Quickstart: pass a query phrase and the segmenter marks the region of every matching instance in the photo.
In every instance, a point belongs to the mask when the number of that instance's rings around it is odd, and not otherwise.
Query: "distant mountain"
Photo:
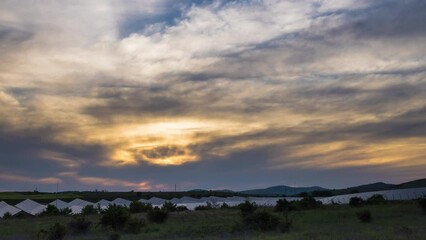
[[[357,186],[344,189],[340,189],[332,190],[332,194],[335,195],[348,194],[352,193],[367,192],[379,191],[388,190],[393,188],[397,185],[391,184],[389,184],[381,182],[377,182],[377,183],[362,185]]]
[[[208,192],[208,190],[202,189],[191,189],[193,190],[188,190],[188,192]]]
[[[289,196],[296,195],[305,192],[323,191],[327,191],[327,189],[320,187],[316,186],[310,187],[291,187],[283,185],[281,186],[275,186],[263,189],[257,189],[242,191],[240,193],[251,195],[273,196],[280,196],[284,195]]]
[[[426,187],[426,178],[422,179],[421,179],[408,182],[396,185],[395,188],[401,189],[406,188],[417,188]]]
[[[324,188],[316,186],[312,187],[291,187],[283,185],[281,186],[275,186],[263,189],[255,189],[251,190],[241,191],[239,193],[250,195],[271,196],[283,196],[281,195],[292,196],[297,195],[304,192],[310,193],[314,192],[329,191],[333,195],[338,195],[354,193],[367,192],[381,191],[394,189],[415,188],[426,187],[426,177],[425,179],[421,179],[399,184],[391,184],[380,182],[362,185],[347,188],[343,189],[335,189],[331,190]]]

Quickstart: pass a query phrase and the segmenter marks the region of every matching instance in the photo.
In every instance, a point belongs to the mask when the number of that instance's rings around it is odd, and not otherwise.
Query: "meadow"
[[[141,239],[287,239],[291,240],[302,239],[309,239],[320,240],[324,239],[348,240],[399,239],[403,240],[418,239],[426,239],[426,216],[422,211],[416,201],[405,201],[403,202],[388,202],[376,205],[366,205],[359,207],[352,207],[348,205],[323,205],[314,209],[296,210],[284,213],[274,211],[274,207],[268,208],[258,207],[257,211],[265,212],[278,217],[281,221],[286,219],[291,222],[291,227],[284,232],[277,229],[263,230],[256,230],[245,227],[240,208],[220,209],[212,209],[201,211],[192,211],[170,212],[166,221],[162,223],[154,223],[148,220],[147,213],[132,214],[132,218],[143,219],[144,224],[138,234],[121,231],[114,236],[115,231],[101,226],[101,214],[85,216],[92,224],[88,232],[81,234],[73,234],[68,232],[64,239],[90,240],[95,239],[120,239],[124,240]],[[25,217],[0,220],[0,240],[36,240],[41,230],[48,229],[57,222],[65,226],[73,220],[73,216],[46,216],[30,217]],[[370,210],[372,218],[370,222],[363,222],[359,220],[356,213],[362,210]]]

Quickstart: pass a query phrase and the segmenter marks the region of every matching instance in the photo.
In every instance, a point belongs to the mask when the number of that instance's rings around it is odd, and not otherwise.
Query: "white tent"
[[[102,209],[104,209],[108,208],[108,207],[111,203],[111,202],[103,199],[99,201],[96,203],[96,206],[98,206]]]
[[[153,197],[149,199],[149,203],[151,203],[153,205],[162,205],[164,202],[168,201],[167,200],[155,197]]]
[[[129,207],[131,203],[131,201],[125,199],[119,198],[115,199],[110,203],[118,205],[123,206]]]
[[[94,205],[93,203],[83,200],[80,199],[76,199],[74,200],[69,203],[68,204],[68,205],[71,209],[73,206],[79,206],[84,207],[88,205]]]
[[[341,204],[349,204],[351,197],[358,197],[366,200],[372,196],[376,194],[382,195],[385,199],[390,200],[408,200],[417,199],[421,197],[426,197],[426,188],[412,188],[410,189],[405,189],[387,190],[383,191],[369,192],[349,194],[323,198],[319,199],[323,204],[330,204],[334,203]]]
[[[61,210],[69,207],[69,204],[68,203],[58,199],[56,200],[52,201],[54,202],[49,203],[49,205],[52,205],[56,207]]]
[[[174,198],[169,201],[175,204],[182,203],[182,200],[178,198]]]
[[[70,207],[72,214],[80,214],[82,212],[83,206],[75,205]]]
[[[46,206],[33,201],[28,199],[25,200],[19,203],[15,206],[23,211],[32,215],[36,215],[41,213],[42,212],[46,209]]]
[[[149,201],[149,200],[144,199],[140,199],[139,202],[147,204],[151,203]]]
[[[8,204],[5,202],[1,201],[0,204],[0,218],[3,218],[4,214],[9,213],[13,216],[20,212],[21,212],[21,210]]]
[[[190,197],[185,196],[180,199],[181,201],[181,203],[197,203],[201,202],[200,199],[198,199]]]

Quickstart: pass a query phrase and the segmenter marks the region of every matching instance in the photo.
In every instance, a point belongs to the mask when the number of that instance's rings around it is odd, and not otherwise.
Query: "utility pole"
[[[175,183],[175,194],[177,191],[177,185]]]

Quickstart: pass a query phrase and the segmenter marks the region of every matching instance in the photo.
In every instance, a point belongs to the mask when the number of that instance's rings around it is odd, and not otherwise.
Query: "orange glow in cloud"
[[[10,182],[20,182],[31,183],[50,184],[55,184],[60,183],[63,181],[61,179],[52,177],[42,178],[37,178],[25,176],[15,175],[16,174],[1,173],[0,176],[0,180],[2,180]]]

